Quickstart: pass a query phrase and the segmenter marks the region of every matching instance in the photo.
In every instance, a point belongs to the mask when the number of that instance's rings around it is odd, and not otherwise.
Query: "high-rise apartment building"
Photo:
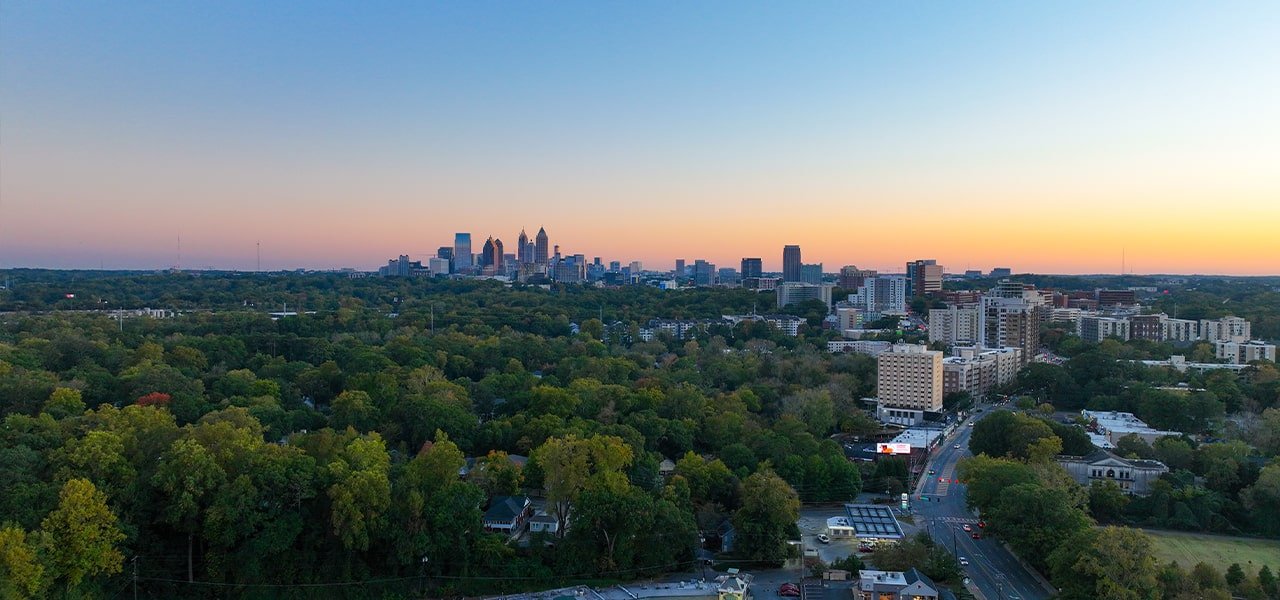
[[[777,284],[776,290],[778,307],[783,307],[794,303],[798,303],[813,299],[817,299],[830,307],[833,285],[817,285],[795,282]]]
[[[914,297],[924,296],[941,292],[944,268],[933,259],[921,259],[906,263],[907,277],[909,281],[909,293]]]
[[[546,265],[549,261],[549,240],[544,228],[540,228],[535,238],[534,263]]]
[[[686,264],[685,259],[676,259],[675,264],[675,268],[673,272],[673,278],[680,279],[685,277],[686,268]]]
[[[925,345],[905,344],[896,344],[888,351],[877,356],[877,395],[881,408],[897,408],[937,412],[942,409],[943,389],[943,352],[928,350]]]
[[[1130,339],[1131,333],[1131,323],[1129,319],[1124,317],[1111,317],[1091,315],[1081,317],[1078,323],[1078,335],[1085,341],[1096,343],[1108,338],[1115,338],[1126,341]]]
[[[1009,348],[989,349],[974,346],[954,348],[954,356],[943,359],[943,395],[959,392],[967,392],[977,398],[983,398],[999,387],[1013,381],[1021,365],[1020,348]]]
[[[900,276],[881,275],[871,278],[867,278],[855,294],[849,296],[850,302],[869,313],[905,314],[907,310],[906,296],[907,284],[907,278]]]
[[[1245,364],[1258,360],[1276,361],[1276,346],[1257,340],[1244,342],[1230,341],[1215,341],[1215,356],[1220,359],[1224,359],[1228,364]]]
[[[800,246],[796,245],[785,245],[783,251],[783,282],[801,282],[801,269],[802,263]]]
[[[822,283],[823,273],[823,266],[821,262],[816,264],[801,264],[800,282],[818,285]]]
[[[929,342],[940,342],[950,346],[969,345],[977,344],[979,340],[979,309],[975,307],[963,307],[954,305],[943,309],[931,309],[928,316]]]
[[[1021,350],[1020,360],[1024,366],[1038,352],[1041,321],[1047,318],[1047,303],[1044,296],[1032,286],[1006,280],[1002,280],[998,285],[983,296],[979,315],[980,345],[990,348],[1015,347]]]
[[[471,237],[470,233],[456,233],[453,250],[453,268],[454,272],[466,272],[472,269],[472,260]]]
[[[763,276],[762,265],[762,258],[742,258],[741,263],[741,278],[759,278]]]
[[[1243,318],[1228,316],[1216,320],[1202,319],[1200,323],[1200,336],[1206,341],[1215,342],[1219,341],[1246,342],[1251,339],[1251,323]]]

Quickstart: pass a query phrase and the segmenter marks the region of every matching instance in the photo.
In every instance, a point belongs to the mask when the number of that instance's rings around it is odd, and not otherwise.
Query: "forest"
[[[132,274],[19,282],[2,297],[9,312],[0,314],[0,516],[0,567],[7,596],[107,597],[138,586],[142,597],[202,596],[297,597],[315,593],[377,598],[535,589],[566,582],[623,580],[695,566],[700,534],[732,522],[738,537],[731,559],[753,564],[782,559],[799,503],[850,499],[863,488],[861,474],[831,435],[876,429],[855,401],[874,392],[874,361],[866,356],[828,354],[817,329],[791,339],[759,323],[709,330],[702,339],[623,342],[607,333],[658,317],[710,318],[748,310],[761,299],[741,290],[695,290],[677,295],[645,289],[509,288],[493,282],[351,279],[334,275],[237,277]],[[481,517],[494,499],[523,492],[543,497],[563,528],[516,543],[485,529]],[[111,306],[175,308],[175,317],[112,317]],[[302,314],[271,318],[285,304]]]

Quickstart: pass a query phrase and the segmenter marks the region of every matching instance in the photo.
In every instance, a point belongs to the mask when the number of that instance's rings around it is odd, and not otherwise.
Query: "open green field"
[[[1159,564],[1166,564],[1174,559],[1184,568],[1189,568],[1202,561],[1215,566],[1223,573],[1232,563],[1239,563],[1248,574],[1255,574],[1264,564],[1270,566],[1274,573],[1280,566],[1280,541],[1169,531],[1143,530],[1152,538],[1154,545],[1154,553]]]

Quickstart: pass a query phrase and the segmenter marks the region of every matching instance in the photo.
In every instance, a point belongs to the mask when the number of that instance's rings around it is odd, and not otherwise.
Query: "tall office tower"
[[[593,260],[592,264],[595,266],[602,266],[602,261],[601,257],[597,256],[592,259]]]
[[[560,250],[560,247],[557,243],[553,248],[553,253],[552,260],[557,263],[561,262],[562,258]]]
[[[839,276],[838,287],[847,290],[856,290],[864,284],[866,279],[876,277],[878,273],[874,270],[861,270],[853,265],[841,267]]]
[[[495,274],[502,274],[505,268],[504,259],[504,246],[499,237],[493,240],[493,251],[489,261],[489,266],[493,267]]]
[[[492,262],[495,249],[493,237],[489,236],[483,246],[479,261],[479,267],[484,268],[492,265]]]
[[[943,382],[943,352],[927,350],[927,346],[911,344],[895,344],[889,351],[883,352],[877,356],[877,396],[882,407],[932,411],[942,410]]]
[[[783,282],[801,282],[801,248],[797,245],[785,245],[783,251]]]
[[[1021,349],[1020,363],[1026,366],[1038,352],[1041,321],[1048,309],[1044,296],[1031,286],[1003,279],[998,285],[982,297],[979,315],[979,344],[988,348],[1013,347]]]
[[[456,233],[453,251],[453,266],[454,272],[464,272],[469,271],[472,267],[471,233]]]
[[[451,260],[453,256],[453,248],[450,246],[443,246],[438,248],[437,253],[437,257],[442,259]]]
[[[673,271],[674,278],[679,279],[685,277],[685,259],[676,259],[674,273]]]
[[[608,271],[616,273],[621,271],[622,267],[620,261],[609,261]]]
[[[693,271],[693,280],[695,285],[700,286],[712,286],[717,284],[717,273],[715,265],[704,260],[699,259],[695,261]]]
[[[762,258],[742,258],[741,263],[741,278],[758,278],[762,277]]]
[[[535,238],[535,243],[534,262],[538,264],[547,264],[549,256],[548,253],[549,248],[548,237],[544,228],[540,228]]]
[[[641,274],[643,270],[642,261],[632,261],[630,264],[630,274],[633,276],[637,276]]]
[[[529,252],[529,239],[523,227],[518,237],[517,254],[517,260],[519,264],[523,264],[533,262],[532,257]]]
[[[933,259],[922,259],[906,263],[907,274],[910,288],[909,293],[913,296],[922,296],[941,292],[942,286],[942,280],[944,268]]]

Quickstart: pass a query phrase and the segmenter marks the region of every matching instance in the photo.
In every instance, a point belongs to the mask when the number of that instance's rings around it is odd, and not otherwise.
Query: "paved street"
[[[1038,577],[1020,563],[1016,557],[994,539],[973,540],[962,528],[966,522],[976,531],[980,531],[976,517],[965,507],[965,485],[953,481],[958,478],[956,462],[968,455],[968,443],[972,428],[966,423],[946,439],[932,457],[926,468],[936,470],[935,475],[922,474],[923,483],[911,497],[917,525],[927,528],[938,543],[954,549],[955,553],[968,559],[967,574],[988,600],[1031,600],[1047,598],[1051,595]],[[986,411],[975,416],[980,419],[991,413],[991,408],[986,405]],[[922,494],[930,501],[918,500]]]

